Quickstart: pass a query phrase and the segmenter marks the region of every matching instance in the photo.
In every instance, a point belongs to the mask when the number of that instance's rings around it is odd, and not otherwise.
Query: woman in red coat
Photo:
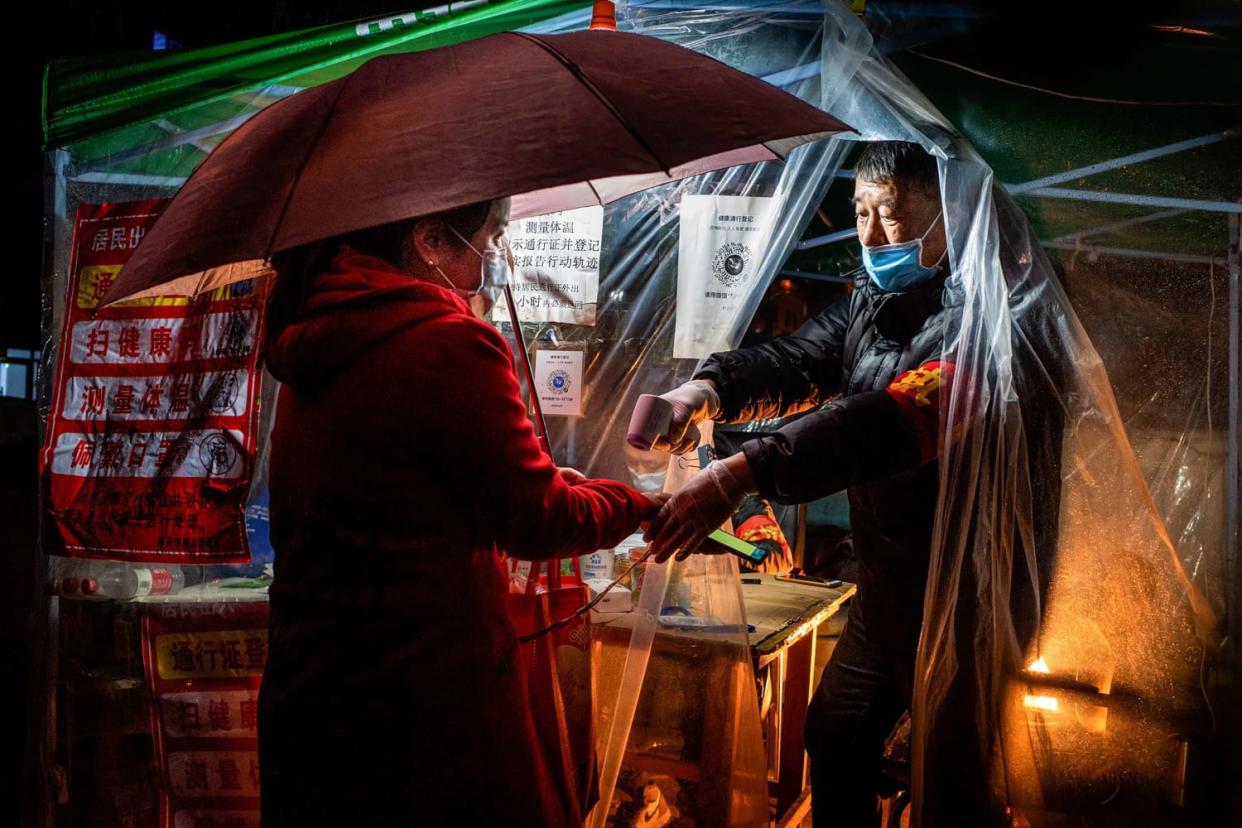
[[[567,819],[536,743],[513,627],[506,614],[505,554],[531,561],[578,555],[614,545],[654,514],[656,501],[618,483],[559,470],[541,450],[521,401],[510,349],[498,331],[475,316],[488,305],[484,276],[503,240],[509,205],[503,200],[353,234],[277,263],[282,275],[272,310],[267,365],[281,383],[271,446],[271,519],[276,556],[268,662],[261,691],[259,724],[264,825],[382,825],[561,826]]]

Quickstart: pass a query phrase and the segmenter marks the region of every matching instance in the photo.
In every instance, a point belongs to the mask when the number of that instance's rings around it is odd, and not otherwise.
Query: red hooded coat
[[[274,334],[267,359],[270,370],[282,382],[271,446],[271,513],[276,575],[271,591],[271,642],[259,707],[264,824],[269,825],[367,824],[560,826],[566,820],[537,747],[513,627],[507,616],[503,553],[534,560],[577,555],[613,545],[636,528],[648,504],[643,496],[614,481],[596,480],[569,487],[538,444],[520,396],[510,349],[496,329],[472,316],[454,293],[403,275],[381,260],[346,251],[314,280],[300,317]]]

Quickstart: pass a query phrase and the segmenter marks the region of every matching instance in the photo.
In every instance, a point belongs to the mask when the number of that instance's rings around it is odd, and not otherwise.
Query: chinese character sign
[[[167,202],[155,201],[82,206],[77,214],[65,311],[45,443],[40,460],[45,496],[45,544],[50,553],[162,563],[244,562],[248,560],[244,512],[256,442],[258,383],[256,366],[266,280],[238,283],[198,297],[162,297],[131,300],[101,309],[100,301]]]
[[[679,359],[701,359],[727,347],[727,338],[746,299],[753,289],[753,280],[762,262],[778,210],[778,199],[766,197],[687,195],[681,201],[677,299],[673,356]]]
[[[512,221],[507,233],[517,269],[511,287],[520,322],[552,322],[591,326],[595,324],[602,243],[603,207],[594,206]],[[493,312],[494,321],[509,322],[507,306],[502,297]]]
[[[584,385],[583,378],[584,350],[561,350],[541,349],[533,352],[535,385],[538,391],[543,413],[549,416],[581,416],[583,412]]]
[[[258,691],[267,652],[268,637],[266,601],[219,604],[153,604],[145,609],[142,631],[144,667],[152,698],[151,720],[157,758],[161,773],[161,828],[178,828],[208,824],[258,828],[260,784],[257,747]]]

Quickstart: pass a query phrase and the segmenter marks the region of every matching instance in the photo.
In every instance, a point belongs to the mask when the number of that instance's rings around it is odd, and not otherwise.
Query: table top
[[[747,573],[743,576],[742,593],[748,621],[755,629],[749,636],[752,650],[755,656],[761,658],[775,653],[793,644],[836,613],[856,591],[855,584],[845,583],[831,587],[777,580],[775,575]],[[760,584],[746,583],[759,578]]]
[[[748,624],[755,629],[747,634],[752,656],[762,662],[797,642],[837,612],[856,591],[855,584],[845,583],[832,587],[778,580],[776,576],[768,574],[744,573],[741,589]],[[592,625],[605,636],[625,636],[633,629],[639,612],[598,613],[592,612]],[[708,630],[662,628],[661,633],[665,640],[716,638],[720,633],[729,631],[720,629]]]

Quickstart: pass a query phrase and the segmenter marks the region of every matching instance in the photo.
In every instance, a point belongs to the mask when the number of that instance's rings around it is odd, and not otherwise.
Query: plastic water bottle
[[[130,566],[119,564],[83,578],[80,587],[82,597],[91,599],[129,600],[150,595],[165,595],[177,593],[185,586],[185,575],[179,567],[160,567]]]
[[[130,600],[151,595],[166,595],[178,593],[187,583],[187,575],[182,567],[133,565],[118,562],[70,560],[56,565],[54,575],[48,584],[48,592],[62,597],[95,600]],[[194,567],[195,572],[201,571],[201,567]]]

